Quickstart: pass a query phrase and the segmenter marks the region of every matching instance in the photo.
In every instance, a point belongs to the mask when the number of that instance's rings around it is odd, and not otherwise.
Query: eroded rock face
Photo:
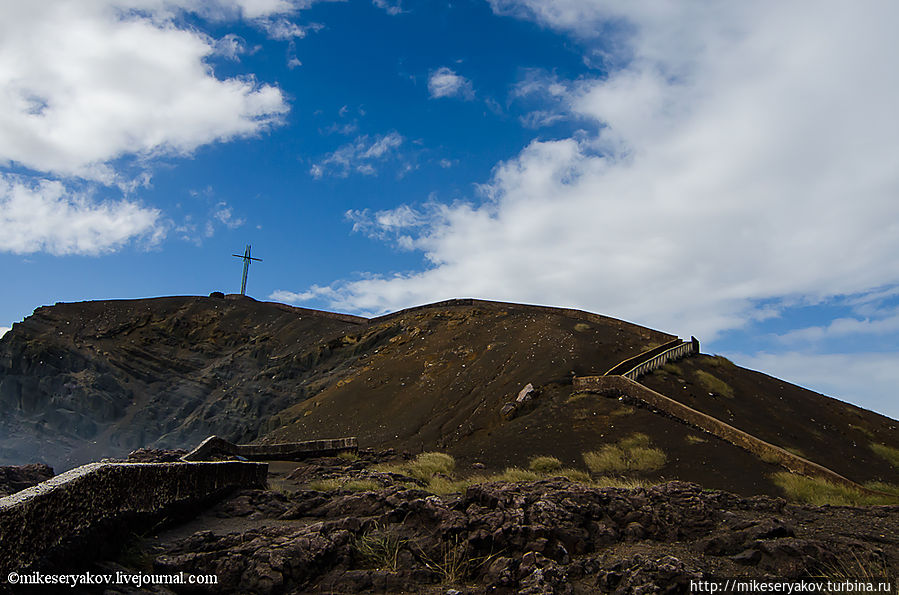
[[[21,466],[0,466],[0,497],[9,495],[36,485],[54,476],[54,471],[50,466],[40,463],[35,463]]]
[[[439,497],[404,484],[366,492],[324,492],[301,490],[292,494],[247,490],[220,504],[213,513],[219,518],[240,517],[255,519],[259,526],[241,533],[220,534],[207,530],[169,545],[154,561],[159,572],[219,573],[218,591],[270,593],[289,592],[445,592],[451,586],[464,592],[537,593],[687,593],[690,581],[718,576],[771,575],[786,578],[808,577],[852,552],[855,559],[894,564],[899,553],[860,535],[848,537],[805,530],[809,518],[827,518],[840,525],[839,514],[854,516],[856,524],[878,532],[880,526],[899,524],[899,506],[874,509],[816,509],[792,506],[777,498],[742,498],[722,492],[704,491],[696,484],[673,482],[646,489],[591,488],[559,478],[529,483],[489,483],[471,487],[463,494]],[[367,551],[380,546],[380,557]]]

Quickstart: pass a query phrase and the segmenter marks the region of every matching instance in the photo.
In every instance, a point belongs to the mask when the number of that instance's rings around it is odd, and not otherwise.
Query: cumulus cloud
[[[422,251],[427,268],[388,278],[369,278],[335,284],[334,308],[375,313],[460,295],[557,304],[603,312],[704,340],[777,313],[779,305],[800,296],[822,297],[864,293],[899,281],[899,144],[899,121],[894,116],[899,97],[899,73],[890,57],[899,54],[899,41],[889,25],[899,14],[899,6],[884,2],[877,11],[833,1],[812,12],[788,3],[749,3],[717,6],[669,3],[659,12],[628,2],[599,3],[525,0],[493,2],[495,9],[522,15],[579,36],[587,52],[610,52],[608,75],[561,82],[552,90],[584,128],[572,138],[533,141],[516,157],[498,165],[480,197],[429,211],[428,224],[389,238],[412,236],[406,243]],[[614,43],[590,36],[599,24],[615,28]]]
[[[466,100],[470,100],[474,98],[474,89],[470,80],[457,74],[451,69],[447,67],[442,67],[430,73],[428,81],[428,90],[432,98],[459,97]]]
[[[0,327],[0,337],[1,337],[6,334],[6,332],[10,331],[12,329],[9,327]]]
[[[123,156],[184,155],[205,144],[256,134],[276,123],[288,109],[281,90],[246,77],[218,80],[204,61],[216,51],[216,42],[193,30],[181,29],[141,12],[123,12],[123,8],[151,8],[154,3],[118,3],[111,1],[73,4],[69,2],[15,3],[6,7],[0,23],[0,148],[0,163],[19,165],[36,171],[113,183],[116,173],[108,163]]]
[[[70,192],[61,182],[48,180],[33,181],[0,174],[0,246],[0,250],[20,254],[47,252],[54,255],[77,254],[94,255],[112,251],[136,238],[143,238],[151,244],[160,240],[165,229],[160,220],[160,211],[126,200],[107,202],[96,202],[88,195]]]
[[[281,91],[273,85],[260,83],[251,76],[217,79],[207,61],[215,56],[234,60],[247,51],[245,40],[231,33],[217,40],[182,24],[181,17],[190,11],[210,20],[246,19],[264,30],[272,23],[287,23],[286,19],[311,2],[276,0],[217,0],[200,4],[187,0],[93,0],[77,3],[49,0],[39,3],[5,3],[0,10],[0,167],[10,172],[2,177],[0,215],[5,227],[0,249],[18,253],[45,251],[55,254],[96,254],[116,249],[139,236],[159,241],[166,229],[159,212],[127,199],[101,202],[93,198],[103,186],[119,187],[127,196],[149,182],[153,158],[188,155],[203,145],[256,135],[279,123],[289,108]],[[294,35],[288,31],[282,34],[272,28],[271,36]]]
[[[337,177],[346,177],[351,173],[357,173],[365,175],[373,175],[377,173],[376,165],[398,157],[398,150],[405,140],[398,132],[393,131],[385,135],[376,135],[372,138],[368,135],[361,135],[351,142],[341,146],[310,168],[310,173],[316,180],[326,175],[333,175]]]

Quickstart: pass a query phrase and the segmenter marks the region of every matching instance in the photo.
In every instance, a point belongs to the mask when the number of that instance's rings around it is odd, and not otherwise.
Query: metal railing
[[[698,343],[695,339],[690,342],[682,342],[675,346],[669,348],[636,365],[628,370],[620,374],[621,375],[636,381],[639,377],[656,369],[671,361],[694,353],[698,353]]]

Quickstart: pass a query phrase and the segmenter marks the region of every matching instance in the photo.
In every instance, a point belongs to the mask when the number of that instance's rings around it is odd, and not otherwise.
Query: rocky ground
[[[746,498],[684,482],[669,482],[646,489],[594,488],[558,477],[523,483],[487,483],[469,487],[462,493],[439,496],[424,490],[414,478],[371,468],[393,453],[366,453],[356,460],[325,458],[298,463],[272,463],[270,489],[238,491],[190,522],[135,539],[117,560],[98,563],[99,571],[183,572],[219,575],[215,592],[232,593],[597,593],[687,593],[691,580],[730,577],[898,576],[899,572],[899,505],[859,508],[799,506],[768,496]],[[310,490],[310,482],[331,479],[345,482],[341,488]]]

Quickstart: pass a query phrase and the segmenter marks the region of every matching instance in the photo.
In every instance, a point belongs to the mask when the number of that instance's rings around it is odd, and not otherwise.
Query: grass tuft
[[[833,483],[821,478],[812,478],[783,471],[772,475],[773,482],[783,489],[788,498],[800,502],[817,506],[828,505],[860,506],[894,504],[899,504],[899,493],[895,496],[871,494],[867,494],[853,487]]]
[[[629,406],[625,405],[617,408],[611,412],[611,415],[617,417],[629,415],[633,414],[637,410],[633,406]]]
[[[660,367],[658,369],[669,374],[677,376],[683,376],[683,372],[682,368],[678,365],[672,362],[668,362]]]
[[[407,541],[379,527],[377,527],[354,538],[352,548],[361,561],[364,567],[382,570],[397,571],[400,551],[407,545]]]
[[[621,473],[637,471],[652,471],[660,468],[666,463],[667,457],[663,451],[649,446],[650,442],[649,437],[644,434],[637,433],[612,445],[607,445],[596,451],[587,452],[582,455],[587,466],[593,473]]]
[[[701,385],[709,392],[728,398],[734,398],[734,393],[732,387],[722,380],[710,373],[698,369],[695,374]]]
[[[562,468],[562,462],[557,458],[550,456],[535,456],[530,459],[529,464],[529,469],[534,472],[544,474],[556,471]]]
[[[601,476],[590,483],[595,487],[608,487],[629,489],[642,488],[648,488],[655,483],[638,478],[632,477],[619,477]]]
[[[591,484],[591,478],[589,473],[575,468],[564,468],[554,472],[551,475],[555,477],[564,477],[570,481],[585,484]]]
[[[337,458],[346,461],[355,461],[359,459],[359,457],[357,453],[349,451],[344,451],[337,454]]]
[[[696,435],[692,434],[688,434],[685,439],[690,444],[700,444],[708,442],[706,439]]]
[[[873,440],[875,437],[873,433],[869,429],[862,426],[853,424],[849,424],[849,428],[857,431],[861,433],[866,436],[869,440]]]
[[[455,468],[455,460],[451,455],[437,452],[427,452],[419,454],[414,460],[399,464],[381,464],[374,467],[377,471],[402,474],[428,483],[435,475],[440,474],[451,476]]]

